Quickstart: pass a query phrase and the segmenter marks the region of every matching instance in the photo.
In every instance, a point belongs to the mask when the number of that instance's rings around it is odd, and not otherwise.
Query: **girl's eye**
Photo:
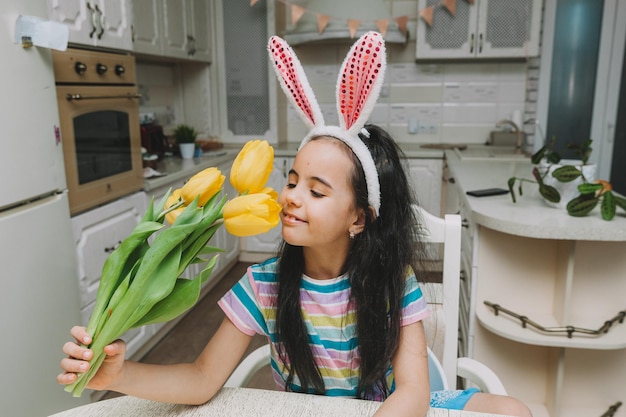
[[[318,192],[314,190],[311,190],[311,195],[316,198],[319,198],[324,197],[324,194]]]
[[[289,189],[292,189],[296,187],[296,184],[294,183],[287,183],[285,187]]]

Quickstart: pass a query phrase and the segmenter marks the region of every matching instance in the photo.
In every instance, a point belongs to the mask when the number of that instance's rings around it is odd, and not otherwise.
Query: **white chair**
[[[456,387],[457,376],[467,379],[471,385],[479,388],[484,392],[506,395],[506,391],[496,374],[483,364],[471,358],[458,358],[458,330],[460,274],[461,220],[458,214],[448,214],[443,219],[429,213],[420,207],[416,207],[416,212],[423,225],[422,238],[431,243],[443,244],[443,284],[438,284],[441,288],[441,311],[444,322],[442,326],[437,325],[437,331],[443,327],[443,337],[440,361],[432,350],[428,348],[429,375],[431,390],[442,390]],[[267,344],[258,348],[247,356],[235,370],[224,385],[228,387],[238,387],[245,386],[253,375],[270,361],[270,348]]]

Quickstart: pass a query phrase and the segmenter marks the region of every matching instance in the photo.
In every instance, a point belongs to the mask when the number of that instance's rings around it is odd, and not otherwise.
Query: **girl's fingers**
[[[81,326],[75,326],[71,328],[70,333],[77,341],[77,342],[82,343],[87,345],[91,343],[92,340],[90,335],[87,332],[85,327]]]
[[[82,347],[73,342],[66,342],[63,346],[63,352],[72,358],[84,360],[89,360],[93,356],[93,352],[89,349]]]
[[[78,360],[70,358],[63,358],[61,361],[61,365],[62,369],[66,372],[73,373],[82,373],[86,372],[89,368],[89,363],[86,361]]]

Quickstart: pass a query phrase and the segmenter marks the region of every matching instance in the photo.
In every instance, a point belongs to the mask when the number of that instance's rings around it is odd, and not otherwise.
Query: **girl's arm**
[[[102,367],[94,379],[99,382],[101,372],[109,373],[103,385],[94,386],[90,385],[91,388],[111,390],[142,398],[165,402],[187,404],[202,404],[209,400],[223,385],[239,362],[250,342],[251,337],[239,331],[229,319],[225,318],[219,328],[198,357],[193,363],[169,365],[144,364],[125,360],[122,367],[119,356],[124,354],[123,343],[116,342],[106,351],[111,354],[112,366]],[[72,378],[72,372],[76,372],[83,361],[72,359],[64,359],[62,365],[66,372],[59,377],[59,382],[64,383]],[[85,352],[76,350],[75,344],[66,345],[63,350],[71,356],[84,358]]]
[[[376,413],[375,417],[392,416],[425,416],[429,408],[430,400],[430,391],[426,341],[422,321],[401,327],[399,345],[398,350],[392,362],[396,388],[394,392],[386,399]]]

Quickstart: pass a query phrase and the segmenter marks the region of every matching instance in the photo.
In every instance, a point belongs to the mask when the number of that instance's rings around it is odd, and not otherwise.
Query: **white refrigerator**
[[[46,18],[46,0],[3,0],[0,6],[0,55],[3,61],[1,66],[0,151],[0,416],[44,416],[86,403],[88,398],[75,399],[56,383],[63,343],[68,340],[70,326],[80,323],[76,254],[72,234],[61,144],[56,134],[59,124],[53,71],[50,50],[36,47],[25,49],[13,42],[15,23],[20,14]]]

